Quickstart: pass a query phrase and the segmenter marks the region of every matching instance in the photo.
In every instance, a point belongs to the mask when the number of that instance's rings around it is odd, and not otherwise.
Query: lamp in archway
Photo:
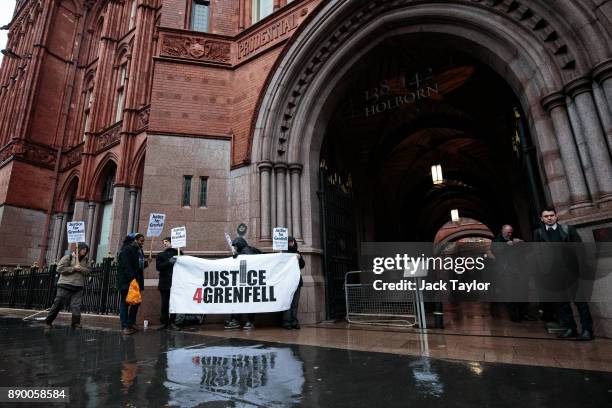
[[[442,184],[444,180],[443,178],[441,164],[431,165],[431,172],[433,184],[436,185]]]
[[[452,209],[451,212],[451,221],[454,222],[458,222],[460,218],[458,209]]]

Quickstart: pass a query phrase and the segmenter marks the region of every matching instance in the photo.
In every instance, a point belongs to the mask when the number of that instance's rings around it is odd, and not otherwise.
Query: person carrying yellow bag
[[[120,318],[122,329],[122,334],[129,335],[133,334],[136,330],[135,325],[139,306],[142,300],[141,293],[144,288],[144,271],[146,264],[142,247],[144,243],[144,235],[137,233],[130,233],[125,238],[118,256],[118,287],[120,291]]]

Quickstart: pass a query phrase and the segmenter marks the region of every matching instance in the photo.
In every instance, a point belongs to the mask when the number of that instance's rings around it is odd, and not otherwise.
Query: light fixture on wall
[[[451,221],[454,222],[458,222],[459,220],[459,211],[456,209],[452,209],[451,212]]]
[[[441,164],[436,164],[438,165],[432,165],[431,168],[431,172],[433,184],[436,185],[442,184],[444,180],[443,178]]]

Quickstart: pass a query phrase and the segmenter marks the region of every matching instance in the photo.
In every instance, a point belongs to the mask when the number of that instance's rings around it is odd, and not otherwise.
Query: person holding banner
[[[52,306],[45,320],[45,324],[50,328],[63,305],[70,305],[70,309],[72,314],[72,322],[71,324],[73,329],[81,328],[81,307],[85,277],[89,272],[87,265],[87,255],[89,251],[88,245],[84,243],[78,243],[75,252],[62,257],[57,266],[57,271],[60,275],[57,285],[57,293]]]
[[[293,296],[290,309],[283,312],[283,320],[282,327],[285,329],[301,329],[297,317],[301,287],[303,286],[303,281],[301,275],[299,284]],[[293,236],[288,236],[288,250],[285,252],[291,253],[295,253],[297,257],[300,270],[305,267],[305,262],[298,250],[298,246],[297,242]]]
[[[130,233],[125,238],[118,256],[118,287],[120,291],[120,318],[122,329],[122,334],[129,335],[133,334],[136,330],[135,325],[139,305],[130,305],[126,303],[126,299],[131,281],[135,278],[142,293],[144,286],[144,271],[146,264],[142,247],[144,243],[144,238],[143,234],[137,233]]]
[[[171,237],[165,237],[162,242],[164,247],[164,251],[158,254],[156,258],[156,268],[159,273],[158,289],[161,297],[161,302],[160,323],[163,325],[158,329],[161,330],[170,328],[173,324],[169,311],[170,292],[172,283],[173,263],[174,263],[172,259],[178,253],[176,249],[171,247]]]
[[[246,240],[242,237],[237,237],[231,243],[234,249],[234,258],[240,255],[246,255],[261,254],[261,251],[256,248],[249,246]],[[240,329],[240,321],[243,314],[231,314],[229,321],[226,321],[224,328],[229,330],[236,329]],[[253,321],[254,321],[254,314],[249,312],[246,316],[246,323],[241,327],[245,330],[251,330],[255,328]]]

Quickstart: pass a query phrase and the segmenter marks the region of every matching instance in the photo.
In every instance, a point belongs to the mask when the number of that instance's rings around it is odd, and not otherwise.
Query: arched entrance
[[[602,125],[587,114],[606,102],[593,96],[590,75],[606,63],[609,43],[592,44],[593,38],[607,37],[603,30],[589,26],[590,33],[567,31],[568,23],[589,20],[586,11],[565,3],[543,11],[536,2],[459,2],[451,7],[444,3],[371,2],[364,6],[347,0],[325,4],[288,50],[271,78],[261,104],[254,134],[252,156],[259,176],[260,198],[259,238],[269,240],[273,225],[287,225],[311,250],[314,259],[320,249],[326,255],[325,226],[329,224],[320,211],[320,170],[323,162],[335,180],[350,180],[356,216],[355,240],[433,240],[436,231],[448,220],[448,211],[459,206],[463,213],[491,225],[515,223],[524,235],[528,234],[539,203],[553,203],[567,220],[587,214],[606,217],[599,208],[612,197],[612,183],[597,180],[612,173],[608,151]],[[444,188],[432,187],[429,167],[442,163],[448,182]],[[327,281],[322,272],[312,267],[313,294]],[[355,91],[363,95],[356,108]],[[323,314],[322,306],[314,313]]]

